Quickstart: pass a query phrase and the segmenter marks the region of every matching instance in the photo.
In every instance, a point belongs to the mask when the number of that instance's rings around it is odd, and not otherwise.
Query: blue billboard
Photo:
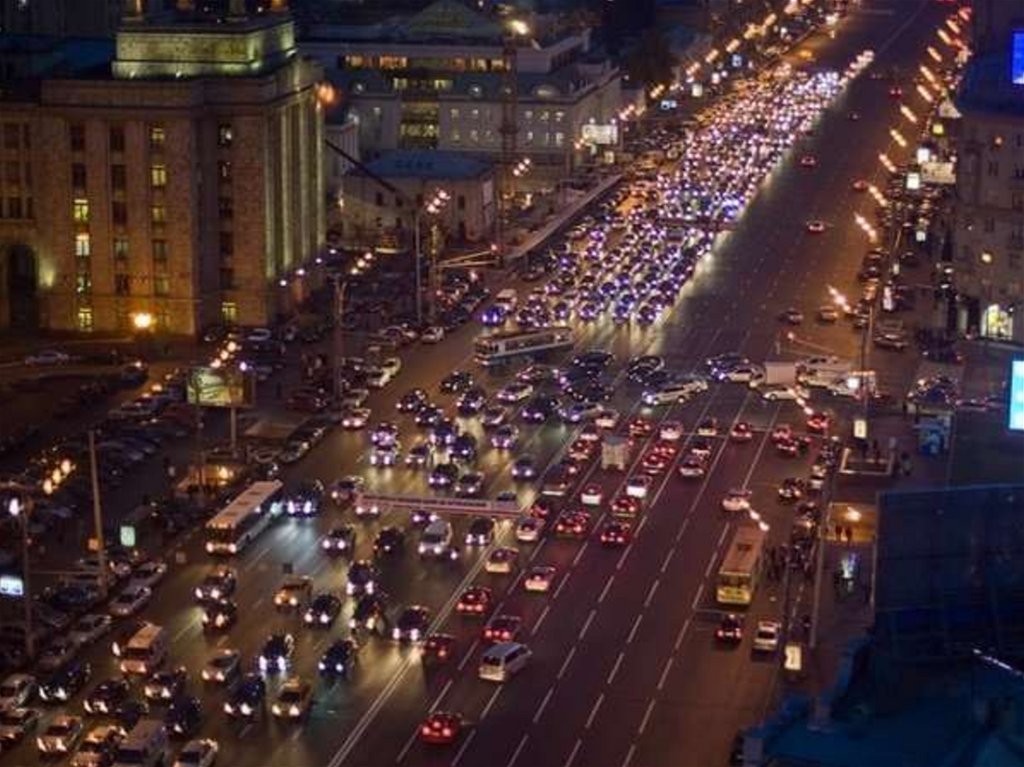
[[[1008,410],[1009,416],[1008,426],[1011,430],[1024,431],[1024,358],[1012,360],[1010,375],[1010,398]]]
[[[1015,30],[1012,34],[1011,65],[1011,78],[1013,83],[1019,85],[1024,85],[1024,30]]]

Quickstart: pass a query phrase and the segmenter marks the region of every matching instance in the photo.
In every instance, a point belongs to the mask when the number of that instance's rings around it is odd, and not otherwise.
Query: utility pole
[[[90,473],[93,502],[93,513],[95,530],[94,534],[97,542],[97,548],[99,571],[99,585],[101,598],[105,599],[108,594],[108,570],[99,482],[94,430],[88,430],[88,442],[90,461]]]

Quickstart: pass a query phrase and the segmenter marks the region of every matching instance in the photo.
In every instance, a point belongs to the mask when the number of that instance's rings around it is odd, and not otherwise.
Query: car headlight
[[[410,638],[414,641],[418,641],[421,635],[420,629],[414,628],[410,632]]]
[[[225,702],[224,709],[225,713],[229,714],[233,714],[234,710],[233,705],[229,702]]]
[[[392,638],[398,641],[401,637],[401,631],[399,628],[395,627],[392,631]]]
[[[300,709],[298,705],[294,704],[290,707],[289,712],[290,716],[295,717],[300,716]]]
[[[258,665],[261,670],[266,670],[268,665],[268,661],[266,657],[260,656],[258,660]]]
[[[280,716],[282,712],[281,706],[277,703],[272,704],[272,711],[275,716]]]
[[[286,670],[287,666],[287,660],[284,656],[277,658],[277,666],[280,671]]]
[[[247,703],[242,703],[240,706],[240,710],[243,715],[248,716],[252,714],[253,710],[251,706]]]
[[[194,595],[196,599],[202,599],[203,597],[202,589],[198,587],[194,590]]]
[[[325,625],[329,623],[330,619],[329,615],[325,613],[324,613],[320,615],[320,623]]]
[[[207,669],[203,669],[201,673],[201,676],[204,681],[209,681],[211,678],[210,673]]]

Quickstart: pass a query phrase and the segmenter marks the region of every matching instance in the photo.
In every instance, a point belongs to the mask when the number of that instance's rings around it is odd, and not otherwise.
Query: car
[[[262,714],[266,693],[266,683],[260,674],[246,674],[230,694],[223,707],[224,712],[232,718],[254,719]]]
[[[130,578],[129,585],[135,584],[147,587],[151,589],[164,578],[167,572],[167,564],[160,560],[149,560],[138,565],[132,573]]]
[[[442,326],[429,326],[423,330],[420,336],[421,342],[427,344],[436,344],[443,340],[446,334],[445,328]]]
[[[484,475],[480,472],[473,471],[462,474],[457,480],[454,486],[454,491],[456,495],[464,497],[471,497],[480,495],[483,489]]]
[[[462,392],[459,396],[456,402],[456,410],[459,416],[466,417],[470,417],[478,415],[487,405],[486,391],[483,388],[474,386]]]
[[[617,426],[620,419],[620,415],[618,411],[605,408],[594,415],[593,422],[599,429],[612,430]]]
[[[43,757],[56,757],[71,753],[75,750],[84,734],[84,726],[83,721],[80,717],[63,714],[56,716],[37,738],[37,747],[39,754]]]
[[[322,482],[315,480],[303,480],[288,490],[283,506],[285,514],[290,517],[297,518],[309,518],[319,514],[326,491]]]
[[[50,672],[60,667],[70,660],[78,653],[80,646],[67,637],[58,637],[50,642],[41,652],[37,661],[37,666],[41,671]]]
[[[567,453],[568,458],[574,462],[579,463],[584,463],[592,457],[597,448],[596,442],[592,440],[580,437],[570,444]]]
[[[446,488],[450,487],[454,484],[458,477],[459,472],[458,467],[450,463],[446,463],[434,467],[428,476],[428,485],[433,488]]]
[[[332,555],[347,554],[352,553],[355,549],[357,538],[354,526],[346,524],[329,529],[321,542],[321,550],[325,553]]]
[[[472,519],[465,535],[465,541],[466,545],[475,546],[485,546],[490,544],[494,540],[495,527],[495,523],[492,518],[479,516]]]
[[[461,371],[454,371],[443,378],[439,385],[439,389],[442,393],[451,394],[456,394],[474,385],[474,378],[469,372]]]
[[[873,338],[873,342],[876,347],[883,349],[897,351],[903,351],[908,345],[908,341],[902,334],[893,332],[884,332],[880,333],[876,333]]]
[[[428,465],[432,458],[432,446],[428,443],[424,442],[412,446],[407,452],[404,461],[405,467],[417,469]]]
[[[581,510],[575,511],[567,510],[562,512],[556,520],[554,530],[554,534],[559,537],[573,537],[580,538],[585,536],[590,523],[590,514]]]
[[[743,512],[751,510],[751,505],[752,491],[745,489],[730,489],[723,498],[721,502],[722,509],[729,512]]]
[[[109,611],[113,617],[127,617],[135,614],[148,604],[152,597],[152,591],[149,587],[130,583],[111,601]]]
[[[490,439],[491,446],[496,449],[503,450],[510,450],[514,448],[519,438],[519,431],[518,427],[512,424],[505,424],[500,426],[492,432]]]
[[[705,476],[709,462],[706,454],[700,452],[696,452],[691,448],[690,452],[681,461],[677,469],[679,476],[685,479],[699,479]]]
[[[756,625],[753,643],[753,648],[755,652],[762,653],[773,653],[777,652],[781,639],[781,622],[770,620],[759,620]]]
[[[454,636],[450,634],[440,633],[432,633],[427,636],[422,645],[421,650],[422,661],[426,664],[447,662],[454,655],[456,644],[456,640]]]
[[[550,517],[553,510],[553,502],[549,499],[541,496],[534,499],[528,511],[528,515],[542,520],[546,520]]]
[[[94,727],[87,732],[80,747],[71,760],[71,767],[110,767],[114,762],[118,746],[126,739],[127,733],[123,728],[117,725],[106,724]]]
[[[376,467],[392,467],[397,464],[400,456],[399,451],[399,445],[393,442],[388,444],[378,444],[373,446],[369,452],[369,465]]]
[[[274,595],[273,601],[276,608],[283,611],[298,610],[308,602],[312,593],[312,580],[309,576],[289,575],[284,578]]]
[[[320,593],[313,597],[303,615],[303,623],[308,627],[315,627],[326,628],[331,626],[341,611],[342,603],[338,597],[329,593]]]
[[[392,630],[392,639],[399,642],[419,642],[425,638],[432,617],[429,608],[419,605],[412,605],[405,608],[401,613]]]
[[[204,603],[201,618],[202,625],[204,630],[210,632],[222,631],[228,629],[236,623],[238,615],[238,608],[236,603],[228,598],[215,602],[211,601]]]
[[[42,350],[35,353],[24,358],[24,364],[31,366],[51,366],[67,364],[70,360],[70,356],[66,353],[56,350]]]
[[[658,439],[670,442],[675,442],[680,440],[683,435],[683,426],[681,422],[673,420],[669,420],[664,422],[659,426],[658,433]]]
[[[464,724],[462,716],[456,713],[445,711],[434,711],[429,713],[420,726],[418,733],[419,738],[422,742],[434,745],[447,745],[456,741],[461,734]]]
[[[282,685],[274,702],[270,708],[275,717],[292,721],[300,720],[309,714],[313,702],[312,693],[312,686],[306,681],[298,677],[290,677]]]
[[[219,749],[218,741],[208,738],[191,740],[183,747],[172,767],[212,767],[216,760]]]
[[[548,395],[536,395],[525,404],[520,412],[521,419],[529,423],[538,424],[546,423],[559,409],[559,403],[557,399]]]
[[[718,422],[717,418],[711,417],[706,417],[699,422],[696,431],[696,435],[704,437],[712,437],[718,435]]]
[[[625,517],[634,517],[639,514],[641,507],[641,500],[634,496],[623,494],[619,494],[613,501],[611,505],[611,511],[613,515]],[[649,479],[646,477],[641,477],[637,479]]]
[[[495,396],[498,401],[507,404],[516,404],[530,398],[534,393],[534,387],[532,384],[520,381],[516,381],[508,384],[499,389]]]
[[[640,468],[646,475],[651,476],[662,473],[668,465],[670,459],[662,452],[655,450],[651,450],[646,453],[641,462]]]
[[[318,670],[321,676],[331,678],[338,676],[349,677],[358,660],[359,646],[353,639],[338,639],[329,645],[318,662]]]
[[[895,98],[897,99],[903,97],[903,89],[898,85],[892,85],[889,90],[888,93],[891,98]]]
[[[436,512],[421,508],[416,508],[410,511],[409,521],[411,526],[417,528],[424,528],[440,518]]]
[[[0,710],[7,708],[17,708],[22,707],[29,703],[36,694],[38,687],[35,677],[24,673],[17,673],[6,677],[0,685]]]
[[[782,423],[776,425],[772,430],[770,437],[773,444],[785,441],[790,440],[794,437],[794,431],[791,425],[787,423]]]
[[[493,593],[491,589],[485,586],[469,586],[462,592],[456,604],[456,612],[462,615],[479,617],[490,611],[493,601]]]
[[[795,308],[791,307],[786,309],[778,315],[779,322],[780,321],[790,325],[800,325],[804,320],[803,312]]]
[[[816,234],[825,232],[826,227],[825,223],[820,220],[808,220],[805,225],[807,232]]]
[[[629,524],[613,518],[604,523],[599,535],[599,540],[602,545],[608,547],[619,547],[627,545],[631,539],[632,532]]]
[[[283,673],[290,667],[295,647],[294,637],[291,633],[282,632],[270,634],[266,640],[257,658],[257,666],[262,673],[270,673],[274,672]]]
[[[466,433],[457,435],[451,442],[448,448],[449,461],[469,464],[476,460],[477,454],[477,443],[476,438],[471,434]]]
[[[444,410],[437,406],[426,404],[417,412],[414,420],[417,426],[424,427],[433,427],[443,420],[445,416]]]
[[[512,465],[512,477],[517,480],[526,480],[535,479],[537,472],[535,459],[531,456],[519,456]]]
[[[807,418],[806,425],[808,431],[818,434],[822,434],[827,432],[830,426],[830,418],[827,413],[819,412],[814,412]]]
[[[801,167],[810,168],[816,167],[817,163],[817,159],[812,155],[803,155],[800,159],[800,163]]]
[[[525,591],[535,593],[545,593],[549,591],[554,580],[557,571],[554,566],[546,565],[531,566],[523,578],[523,586]]]
[[[796,386],[773,385],[761,388],[761,396],[766,401],[790,401],[807,400],[809,397],[809,392],[805,389]]]
[[[715,632],[715,639],[719,642],[727,644],[738,644],[742,641],[743,633],[743,617],[737,614],[732,613],[728,613],[721,616],[718,627]]]
[[[216,566],[207,572],[200,583],[194,590],[194,597],[200,603],[208,601],[219,601],[233,595],[237,585],[237,573],[233,568],[226,566]]]
[[[779,500],[786,502],[793,502],[799,500],[803,497],[806,488],[806,484],[804,480],[798,478],[788,477],[783,479],[778,488],[777,493]]]
[[[375,565],[370,560],[356,560],[349,568],[346,583],[346,593],[349,595],[372,594],[376,592],[379,579],[379,573]]]
[[[753,431],[749,423],[742,421],[738,421],[731,426],[729,438],[731,442],[742,443],[749,442],[753,439],[754,435]]]
[[[522,617],[515,615],[503,614],[492,617],[484,627],[482,633],[482,639],[486,642],[495,643],[515,641],[522,626]]]
[[[580,493],[580,502],[587,506],[599,506],[603,503],[604,492],[600,485],[595,483],[590,483],[583,488]]]
[[[375,539],[373,549],[375,557],[383,557],[399,553],[404,549],[405,539],[405,534],[403,529],[397,526],[390,525],[380,529]]]
[[[520,542],[534,542],[538,541],[544,526],[544,520],[530,516],[524,516],[516,523],[515,534],[516,540]]]
[[[628,425],[628,432],[630,437],[642,439],[648,437],[653,431],[654,427],[650,420],[639,416],[637,416],[630,421]]]
[[[0,749],[7,751],[20,742],[29,734],[37,730],[41,721],[41,714],[38,709],[21,706],[0,707]]]
[[[340,423],[343,429],[355,431],[361,430],[367,426],[369,420],[372,415],[372,411],[368,408],[362,407],[349,407],[343,412]]]
[[[510,547],[495,547],[486,557],[484,570],[489,573],[500,574],[506,574],[511,573],[518,559],[518,549]]]
[[[485,408],[482,413],[481,418],[481,424],[486,429],[496,428],[508,421],[508,410],[503,406],[498,405]]]
[[[85,696],[83,707],[86,713],[96,715],[110,715],[125,701],[131,696],[131,686],[125,678],[112,678],[99,683],[96,687]]]
[[[171,700],[164,717],[165,725],[172,735],[181,738],[187,738],[195,735],[202,723],[202,703],[198,697],[181,694]]]
[[[55,672],[39,686],[39,695],[41,700],[47,703],[65,703],[85,686],[91,675],[92,670],[90,664],[80,659],[74,659]]]
[[[203,681],[215,684],[231,685],[241,672],[241,656],[237,649],[225,648],[217,651],[208,658],[201,671],[201,677]]]

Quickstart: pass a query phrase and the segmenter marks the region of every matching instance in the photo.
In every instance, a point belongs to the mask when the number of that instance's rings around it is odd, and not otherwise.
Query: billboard
[[[1011,430],[1024,432],[1024,357],[1011,360],[1010,383],[1010,399],[1008,409],[1008,425]]]
[[[618,141],[618,129],[617,125],[611,124],[597,125],[599,124],[586,124],[582,126],[581,135],[584,142],[599,145],[615,145]]]
[[[190,404],[206,407],[241,408],[252,407],[254,403],[255,379],[253,375],[234,368],[223,367],[219,368],[200,366],[191,369],[187,381],[187,399]]]
[[[1024,85],[1024,30],[1015,30],[1012,34],[1011,65],[1011,78],[1014,85]]]

